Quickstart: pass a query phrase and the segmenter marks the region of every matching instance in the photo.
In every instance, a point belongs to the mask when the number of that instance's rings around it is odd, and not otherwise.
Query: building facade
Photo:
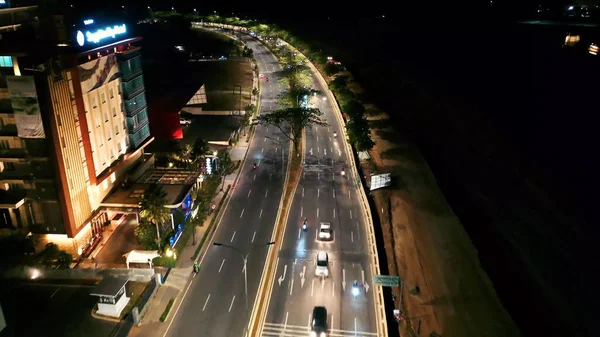
[[[143,149],[153,140],[150,136],[140,52],[140,38],[127,38],[125,25],[90,25],[90,20],[76,28],[73,32],[56,23],[60,21],[54,18],[52,22],[65,32],[40,43],[36,28],[13,32],[24,42],[4,44],[6,33],[0,43],[0,226],[4,232],[22,231],[28,233],[39,234],[42,242],[54,242],[75,255],[82,253],[109,219],[100,202],[124,179],[131,168],[144,158]],[[29,22],[23,22],[18,25],[26,26]]]

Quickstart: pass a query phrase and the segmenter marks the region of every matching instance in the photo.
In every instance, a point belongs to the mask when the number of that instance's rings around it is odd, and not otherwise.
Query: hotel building
[[[42,242],[52,241],[77,256],[85,250],[104,224],[111,219],[101,204],[114,188],[125,180],[129,171],[145,159],[143,150],[153,139],[150,135],[139,44],[142,38],[129,37],[126,25],[119,23],[98,23],[88,20],[72,27],[60,16],[42,16],[35,6],[0,10],[0,228],[3,233],[21,232],[39,234]]]

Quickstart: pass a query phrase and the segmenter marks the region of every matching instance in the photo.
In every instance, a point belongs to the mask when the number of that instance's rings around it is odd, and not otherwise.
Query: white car
[[[317,255],[316,270],[315,272],[316,276],[321,277],[328,277],[328,254],[324,251],[319,251]]]
[[[180,119],[180,125],[191,125],[192,121],[187,119],[181,118]]]
[[[318,239],[322,241],[329,241],[333,239],[333,234],[331,228],[331,224],[329,223],[321,222],[318,234]]]

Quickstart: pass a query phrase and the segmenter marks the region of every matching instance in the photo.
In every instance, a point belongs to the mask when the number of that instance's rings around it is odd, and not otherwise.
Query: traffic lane
[[[354,262],[342,261],[342,266],[346,275],[346,290],[340,298],[340,308],[342,308],[340,315],[340,325],[342,330],[352,330],[372,332],[377,332],[375,309],[374,294],[370,280],[372,279],[370,262],[363,258],[361,263]],[[359,284],[359,293],[355,296],[352,292],[352,284],[356,280]]]

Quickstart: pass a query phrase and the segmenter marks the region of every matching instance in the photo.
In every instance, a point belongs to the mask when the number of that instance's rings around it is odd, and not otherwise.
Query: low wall
[[[35,268],[26,267],[24,268],[16,268],[8,271],[3,274],[3,278],[16,279],[32,279],[32,275],[40,275],[35,278],[38,280],[88,280],[92,279],[99,280],[107,276],[111,276],[128,279],[131,281],[142,282],[147,282],[151,280],[154,274],[154,269],[70,269],[58,270],[52,269],[48,270]]]

